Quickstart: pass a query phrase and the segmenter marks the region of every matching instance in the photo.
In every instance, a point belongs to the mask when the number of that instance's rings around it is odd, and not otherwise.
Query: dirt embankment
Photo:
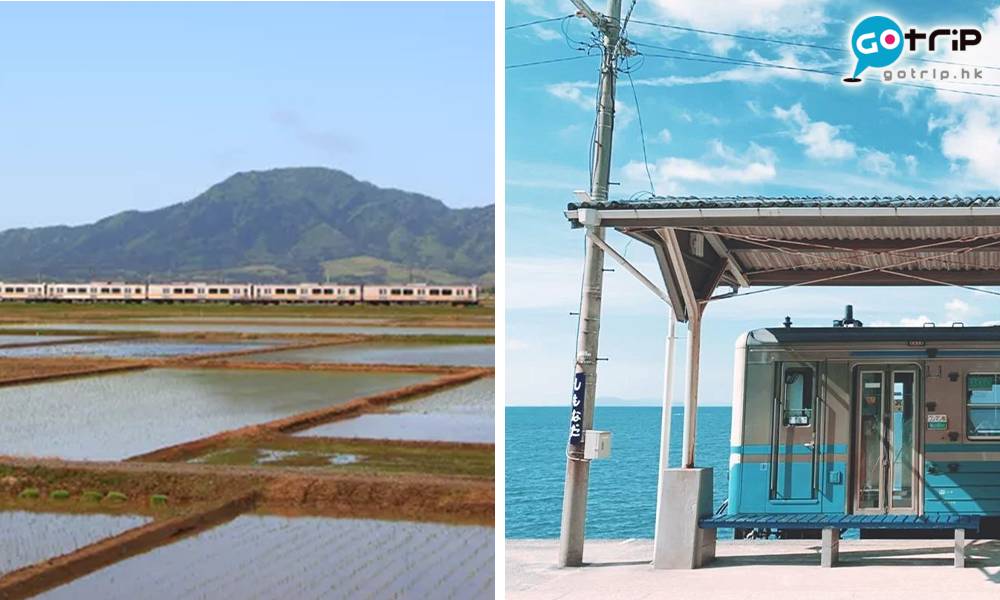
[[[0,358],[0,386],[8,386],[89,375],[143,369],[153,366],[149,361],[141,360],[69,357],[49,358],[34,358]]]
[[[300,431],[335,420],[356,416],[406,399],[462,384],[494,373],[493,368],[478,368],[465,370],[440,377],[431,381],[354,399],[345,403],[298,414],[264,423],[226,431],[200,439],[159,449],[129,458],[128,462],[168,462],[182,460],[219,445],[231,439]]]
[[[67,554],[17,570],[0,578],[0,599],[28,598],[98,570],[123,559],[173,542],[182,537],[196,533],[234,518],[240,514],[253,508],[256,492],[247,492],[189,514],[147,524],[99,541]]]
[[[67,490],[74,499],[90,489],[104,492],[114,490],[134,499],[145,499],[155,493],[168,495],[171,507],[202,506],[251,492],[257,493],[257,506],[262,510],[349,517],[406,519],[410,520],[492,524],[494,512],[494,482],[489,480],[417,474],[374,475],[338,472],[320,468],[268,468],[178,463],[98,462],[0,457],[0,471],[6,484],[0,491],[10,503],[15,501],[19,489],[35,487],[43,499],[54,489]]]

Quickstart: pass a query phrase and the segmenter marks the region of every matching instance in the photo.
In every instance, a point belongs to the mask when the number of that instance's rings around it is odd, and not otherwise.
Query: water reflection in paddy
[[[109,322],[105,323],[66,323],[4,324],[3,328],[10,329],[89,331],[150,331],[170,333],[211,332],[236,332],[266,334],[292,333],[344,334],[389,335],[436,335],[481,336],[494,334],[494,328],[422,327],[401,327],[397,326],[385,327],[366,325],[325,325],[308,323],[284,325],[249,323],[172,323]]]
[[[130,358],[171,357],[190,355],[198,355],[260,349],[265,348],[271,345],[262,343],[211,343],[155,340],[157,341],[122,341],[90,342],[44,346],[35,346],[12,348],[0,348],[0,358],[85,356],[89,357]]]
[[[30,344],[37,344],[51,342],[84,339],[83,336],[47,335],[0,335],[0,346]]]
[[[333,422],[304,431],[298,434],[307,436],[390,439],[461,442],[494,443],[494,426],[495,382],[493,378],[484,378],[465,385],[438,392],[410,401],[394,404],[389,412],[364,414],[355,418]]]
[[[135,372],[23,386],[0,388],[0,454],[101,460],[120,459],[239,427],[346,402],[350,399],[428,380],[428,375],[381,373],[330,373],[195,369],[191,370],[166,369]]]
[[[141,525],[149,521],[146,517],[126,515],[39,513],[19,511],[0,512],[0,530],[3,540],[0,544],[0,577],[4,574],[40,561],[67,553],[102,539]]]
[[[492,366],[494,362],[494,346],[490,344],[445,344],[435,345],[376,343],[364,343],[360,344],[346,344],[322,347],[281,351],[254,355],[244,360],[259,362],[306,363],[326,363],[405,364],[473,366]]]
[[[494,532],[493,528],[388,521],[245,515],[218,527],[115,564],[46,593],[43,598],[312,598],[435,598],[477,599],[494,597]]]

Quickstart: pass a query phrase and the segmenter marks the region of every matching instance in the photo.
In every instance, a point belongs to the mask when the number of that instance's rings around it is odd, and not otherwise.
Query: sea
[[[611,431],[611,457],[591,462],[586,531],[586,537],[611,539],[652,538],[654,531],[662,408],[658,407],[622,407],[597,405],[594,414],[594,429]],[[561,407],[506,407],[505,509],[507,538],[559,538],[570,409]],[[695,467],[713,467],[713,506],[717,509],[727,496],[730,446],[731,406],[698,408]],[[680,466],[683,408],[678,406],[672,409],[670,465]]]

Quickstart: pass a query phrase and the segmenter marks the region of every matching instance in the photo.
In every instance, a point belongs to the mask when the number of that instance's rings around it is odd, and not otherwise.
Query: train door
[[[920,368],[915,365],[865,365],[855,368],[855,474],[854,512],[877,514],[900,513],[918,513],[917,495],[919,443],[917,414],[920,406]]]
[[[782,362],[776,366],[778,378],[773,401],[770,471],[770,500],[811,500],[817,498],[817,483],[819,452],[817,445],[821,414],[820,381],[821,373],[820,362]]]

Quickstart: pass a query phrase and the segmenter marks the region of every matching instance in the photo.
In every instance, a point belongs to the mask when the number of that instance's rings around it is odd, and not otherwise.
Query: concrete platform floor
[[[506,545],[506,598],[519,599],[655,598],[713,600],[846,600],[850,599],[907,600],[1000,600],[1000,541],[970,541],[965,570],[953,567],[953,540],[943,540],[842,540],[840,546],[841,567],[829,569],[819,568],[819,540],[745,541],[719,541],[716,561],[709,567],[692,571],[665,571],[651,569],[652,540],[591,540],[586,542],[583,568],[555,568],[558,540],[507,540]]]

